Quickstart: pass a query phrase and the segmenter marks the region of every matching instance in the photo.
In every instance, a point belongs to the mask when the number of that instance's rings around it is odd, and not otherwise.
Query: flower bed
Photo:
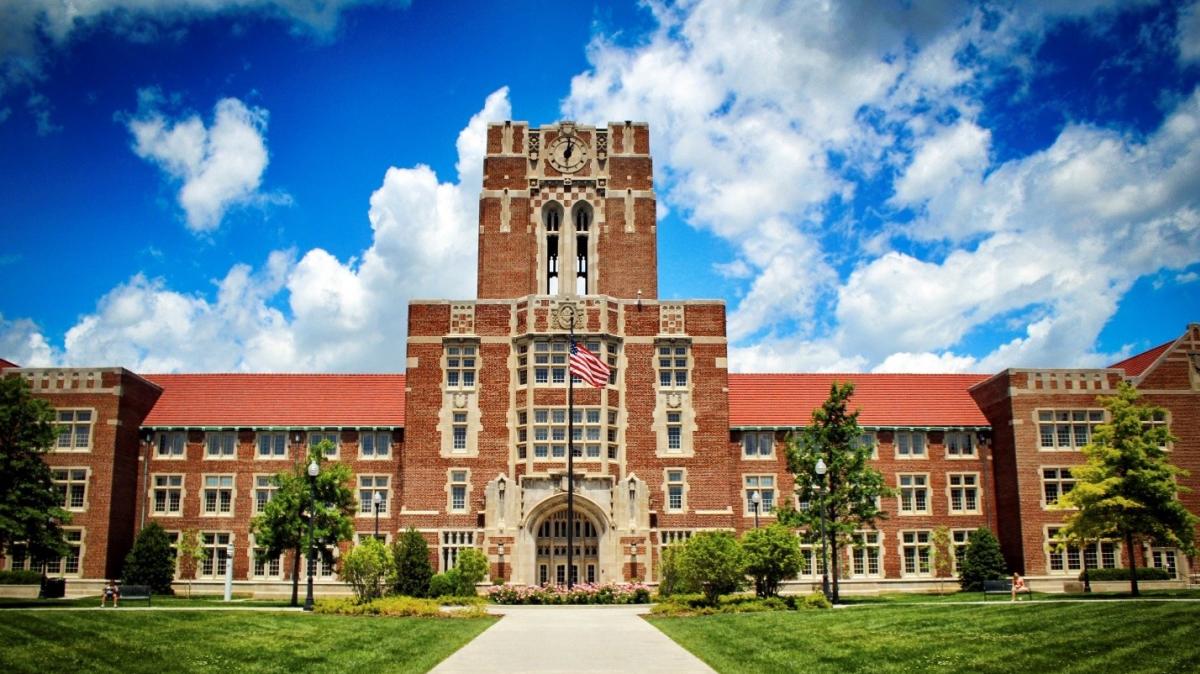
[[[650,588],[642,583],[619,584],[615,583],[599,584],[581,583],[568,590],[565,586],[548,585],[540,586],[497,585],[487,589],[484,594],[494,603],[512,605],[571,605],[600,604],[635,604],[650,603]]]
[[[367,616],[418,617],[450,618],[481,617],[487,615],[481,606],[468,606],[460,610],[443,611],[437,600],[415,598],[403,596],[389,596],[362,603],[351,597],[321,599],[314,604],[314,612],[320,614]]]

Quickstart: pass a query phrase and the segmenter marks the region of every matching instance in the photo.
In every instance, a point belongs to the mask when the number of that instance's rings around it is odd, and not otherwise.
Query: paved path
[[[712,669],[640,617],[648,609],[643,606],[505,606],[489,608],[489,612],[506,616],[432,670],[433,674],[477,674],[481,672],[580,673],[618,672],[713,673]]]

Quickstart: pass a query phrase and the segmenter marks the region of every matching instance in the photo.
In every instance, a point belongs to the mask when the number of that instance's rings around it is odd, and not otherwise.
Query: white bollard
[[[224,602],[230,602],[232,598],[233,566],[234,558],[234,544],[231,542],[226,545],[226,563],[224,593]]]

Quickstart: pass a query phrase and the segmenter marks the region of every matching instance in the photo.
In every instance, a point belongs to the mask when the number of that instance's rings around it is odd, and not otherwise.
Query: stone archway
[[[577,509],[572,522],[568,520],[566,507],[564,506],[545,515],[535,529],[535,542],[534,575],[535,583],[540,585],[548,583],[566,584],[570,572],[572,582],[597,583],[600,576],[599,529],[588,515]],[[568,534],[569,528],[573,528],[573,539],[574,551],[571,570],[567,567]]]

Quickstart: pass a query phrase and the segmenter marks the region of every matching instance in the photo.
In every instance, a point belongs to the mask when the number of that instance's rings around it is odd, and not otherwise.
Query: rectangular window
[[[860,434],[857,445],[861,447],[868,447],[872,458],[877,458],[878,454],[878,446],[877,437],[875,432],[864,432]]]
[[[1076,451],[1088,444],[1096,426],[1104,422],[1104,411],[1096,409],[1076,409],[1074,410],[1041,410],[1037,412],[1040,446],[1041,450]]]
[[[315,448],[323,442],[328,442],[324,455],[326,457],[336,457],[339,451],[340,437],[340,433],[336,431],[310,431],[307,435],[308,444],[310,451],[315,451]]]
[[[382,504],[380,508],[380,514],[388,514],[389,491],[390,477],[385,475],[358,475],[359,506],[361,514],[373,514],[375,510],[374,502],[377,496],[382,498]]]
[[[255,504],[254,513],[261,513],[264,509],[267,503],[273,498],[278,487],[274,476],[270,475],[256,475],[255,482],[254,500]]]
[[[774,433],[769,431],[759,432],[751,432],[747,431],[742,433],[743,458],[754,458],[771,457],[774,453]]]
[[[800,545],[802,563],[798,578],[803,579],[819,580],[825,572],[824,562],[820,542],[813,543],[808,543],[802,542]]]
[[[929,497],[928,476],[923,474],[898,474],[898,480],[900,505],[899,510],[901,514],[929,514]]]
[[[154,475],[153,480],[153,510],[154,514],[171,515],[182,515],[181,507],[182,499],[183,475]]]
[[[685,472],[680,469],[668,469],[666,473],[667,510],[677,512],[684,510],[684,500],[685,484],[684,480]]]
[[[237,441],[237,434],[234,432],[210,432],[206,434],[206,457],[211,458],[234,458],[236,455]]]
[[[367,458],[383,459],[389,457],[391,453],[392,432],[388,431],[362,431],[360,434],[360,457]]]
[[[205,475],[204,480],[204,487],[202,495],[203,503],[203,515],[228,515],[232,513],[234,475]]]
[[[929,576],[931,572],[931,564],[932,554],[931,535],[929,531],[901,531],[901,540],[902,576]]]
[[[446,343],[445,348],[446,363],[445,367],[447,388],[455,390],[471,390],[475,388],[476,381],[477,345],[469,343]]]
[[[973,434],[968,432],[946,432],[944,435],[944,442],[947,458],[970,458],[975,456],[976,452],[973,440]]]
[[[204,555],[199,566],[198,576],[203,578],[218,579],[224,577],[229,560],[227,547],[231,540],[231,534],[227,532],[202,532],[200,536],[200,542]]]
[[[453,569],[457,562],[459,551],[475,546],[475,530],[444,530],[440,533],[439,544],[439,556],[441,564],[440,572],[444,572]]]
[[[924,432],[918,432],[900,431],[895,433],[895,444],[896,456],[899,458],[924,458],[926,455],[926,440]]]
[[[1049,572],[1053,574],[1077,574],[1083,570],[1085,558],[1089,569],[1118,567],[1118,551],[1116,543],[1111,541],[1094,542],[1085,546],[1069,545],[1061,545],[1062,541],[1059,537],[1059,527],[1048,527],[1046,535],[1046,547],[1048,552]]]
[[[681,412],[667,412],[667,447],[669,451],[679,451],[682,446],[681,440],[682,434]]]
[[[755,512],[754,496],[758,495],[760,500],[758,513],[763,514],[773,511],[775,499],[775,477],[771,475],[744,475],[745,514],[752,516]]]
[[[467,491],[468,493],[468,471],[464,470],[451,470],[449,474],[450,476],[450,510],[453,512],[467,512],[468,508]]]
[[[255,547],[253,553],[254,566],[253,575],[258,578],[277,579],[282,577],[282,570],[279,556],[272,557],[268,558],[265,554],[265,548]]]
[[[1143,425],[1147,427],[1151,427],[1162,426],[1169,434],[1169,423],[1166,414],[1163,410],[1155,410],[1152,415],[1152,419],[1144,422]],[[1159,448],[1164,451],[1169,451],[1170,447],[1168,443],[1159,444]]]
[[[288,433],[284,432],[258,432],[258,444],[257,457],[264,459],[283,459],[287,458]]]
[[[958,571],[959,560],[963,559],[967,545],[969,544],[970,536],[973,530],[967,529],[956,529],[951,531],[952,557],[952,569],[956,575]]]
[[[83,511],[86,506],[86,497],[88,472],[86,468],[57,468],[52,470],[52,478],[59,496],[59,505],[64,509],[76,511]]]
[[[659,344],[658,351],[659,389],[686,389],[688,384],[688,346],[683,344]]]
[[[161,432],[156,435],[155,445],[157,458],[181,458],[185,457],[186,451],[187,433],[182,431],[175,431],[171,432]]]
[[[533,423],[532,430],[534,459],[558,458],[566,458],[568,433],[567,412],[565,408],[535,408],[533,412]],[[575,407],[572,419],[573,433],[572,440],[575,457],[599,460],[602,454],[602,440],[606,437],[603,410],[598,407]]]
[[[951,513],[957,514],[979,513],[979,494],[978,475],[973,473],[950,473],[947,477]]]
[[[881,575],[882,563],[882,553],[881,534],[877,531],[863,531],[854,533],[851,549],[852,575],[856,577],[877,577]]]
[[[1048,507],[1057,503],[1058,499],[1072,490],[1075,485],[1075,481],[1068,467],[1051,467],[1042,469],[1041,473],[1042,477],[1043,507]]]
[[[57,436],[55,447],[58,451],[87,451],[91,448],[92,428],[94,421],[94,414],[92,410],[78,409],[56,410],[56,424]]]
[[[538,340],[533,342],[533,350],[534,376],[535,384],[542,384],[565,385],[568,367],[568,356],[569,348],[566,340]]]
[[[453,412],[452,440],[452,448],[456,451],[465,451],[467,448],[467,412]]]
[[[1149,556],[1149,565],[1153,568],[1163,569],[1168,573],[1170,578],[1178,578],[1178,572],[1177,551],[1173,548],[1151,548]]]

